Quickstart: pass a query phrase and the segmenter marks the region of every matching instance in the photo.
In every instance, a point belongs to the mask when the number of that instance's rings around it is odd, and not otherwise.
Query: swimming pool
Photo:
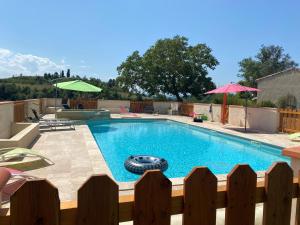
[[[169,169],[163,173],[170,178],[185,177],[191,170],[194,166],[207,166],[214,174],[227,174],[236,164],[243,163],[247,163],[256,171],[262,171],[268,169],[273,162],[278,161],[285,161],[289,163],[289,159],[281,156],[281,149],[277,147],[217,132],[210,130],[181,123],[168,120],[128,119],[110,119],[112,120],[93,121],[89,121],[88,125],[97,143],[99,148],[115,179],[120,182],[124,182],[133,181],[139,178],[139,175],[132,174],[125,169],[124,162],[130,155],[151,155],[164,158],[169,162]]]

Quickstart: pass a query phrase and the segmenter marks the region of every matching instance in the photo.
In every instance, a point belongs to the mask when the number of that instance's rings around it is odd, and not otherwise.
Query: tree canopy
[[[169,95],[175,96],[179,102],[185,98],[191,96],[201,99],[204,93],[216,87],[209,76],[208,78],[208,69],[214,69],[218,64],[218,60],[212,55],[212,51],[206,44],[197,44],[193,46],[189,45],[187,37],[175,36],[173,39],[160,39],[141,56],[138,51],[133,52],[117,69],[119,76],[117,80],[120,85],[128,90],[136,93],[150,96]]]
[[[293,61],[289,55],[284,53],[284,49],[279,46],[271,45],[269,46],[262,46],[258,53],[254,59],[250,57],[242,60],[239,64],[240,68],[238,76],[244,79],[240,83],[248,86],[255,87],[257,86],[256,79],[278,72],[299,65]]]

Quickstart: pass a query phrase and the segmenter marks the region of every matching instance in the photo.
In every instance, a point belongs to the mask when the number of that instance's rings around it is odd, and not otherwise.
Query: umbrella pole
[[[57,83],[56,81],[55,90],[55,117],[56,119],[56,114],[57,102],[56,104],[57,98]]]
[[[247,126],[246,122],[247,124],[247,110],[248,98],[246,95],[245,106],[245,119],[244,130],[246,133]]]
[[[227,98],[227,93],[225,93],[224,92],[223,97],[222,111],[221,120],[222,124],[225,124],[225,116],[226,112]]]

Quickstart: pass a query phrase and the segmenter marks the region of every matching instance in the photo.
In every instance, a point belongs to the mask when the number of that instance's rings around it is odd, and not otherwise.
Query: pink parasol
[[[232,83],[218,88],[205,93],[205,94],[209,94],[224,93],[229,93],[246,92],[252,92],[252,91],[256,92],[260,91],[259,89],[243,86],[239,84],[236,84]]]
[[[221,121],[224,125],[226,121],[226,116],[228,111],[227,110],[226,104],[227,100],[227,93],[247,92],[259,92],[260,90],[255,88],[243,86],[239,84],[231,83],[226,85],[210,91],[209,91],[204,94],[215,94],[222,93],[224,94],[223,98],[223,102],[221,112]],[[247,110],[247,100],[246,98],[245,117],[245,132],[246,130]]]

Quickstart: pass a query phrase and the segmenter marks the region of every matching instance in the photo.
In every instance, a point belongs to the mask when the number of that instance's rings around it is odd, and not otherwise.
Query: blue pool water
[[[125,170],[124,161],[131,155],[151,155],[164,158],[169,162],[169,168],[164,174],[170,178],[184,177],[196,166],[207,166],[214,174],[227,174],[237,164],[244,163],[248,164],[256,171],[267,170],[274,161],[285,161],[289,163],[288,159],[281,156],[281,149],[273,146],[224,134],[210,130],[167,120],[157,120],[114,119],[103,121],[92,121],[88,122],[89,127],[115,179],[121,182],[134,181],[140,177]]]

